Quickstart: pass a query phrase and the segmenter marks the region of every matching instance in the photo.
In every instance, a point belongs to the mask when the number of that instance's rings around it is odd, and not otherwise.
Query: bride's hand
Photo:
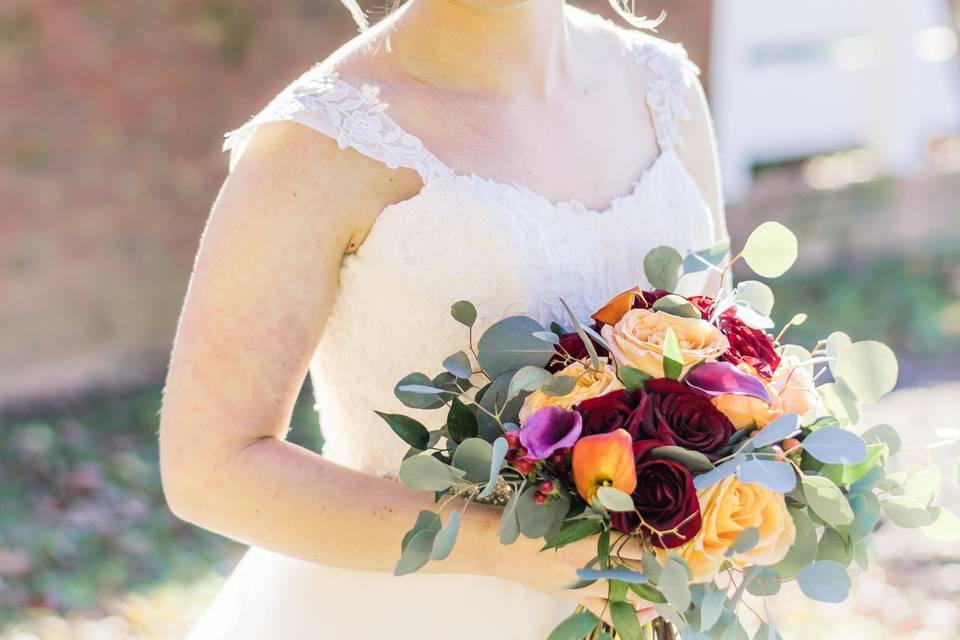
[[[576,600],[609,623],[608,584],[606,580],[599,580],[590,585],[576,589],[568,588],[578,581],[576,571],[587,566],[597,555],[597,537],[593,536],[567,545],[559,549],[541,551],[543,539],[531,540],[521,536],[514,544],[502,547],[494,553],[497,559],[496,571],[499,576],[548,594]],[[636,569],[640,569],[641,553],[639,546],[631,540],[620,549],[618,556]],[[627,601],[636,606],[642,624],[657,617],[651,605],[628,592]]]

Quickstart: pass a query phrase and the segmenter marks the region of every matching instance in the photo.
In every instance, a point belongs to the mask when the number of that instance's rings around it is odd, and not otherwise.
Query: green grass
[[[96,611],[99,603],[111,596],[167,580],[188,580],[201,577],[214,568],[227,568],[240,546],[177,520],[167,509],[162,495],[158,466],[157,436],[160,386],[126,392],[92,397],[58,407],[0,419],[0,584],[0,627],[28,607],[40,607],[57,611]],[[292,424],[291,439],[316,450],[322,445],[308,391],[302,392]]]

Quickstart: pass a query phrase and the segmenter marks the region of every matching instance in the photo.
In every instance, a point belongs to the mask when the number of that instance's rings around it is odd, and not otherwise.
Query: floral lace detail
[[[317,130],[335,139],[341,149],[350,147],[393,168],[405,167],[416,170],[425,182],[438,176],[449,174],[451,170],[425,149],[421,141],[403,130],[386,115],[388,104],[380,100],[378,87],[365,84],[358,89],[341,79],[337,73],[325,73],[317,66],[304,74],[280,93],[261,111],[240,128],[225,134],[224,151],[231,151],[231,170],[236,163],[257,126],[268,122],[295,121]]]
[[[680,123],[691,116],[685,101],[685,94],[700,71],[698,67],[690,61],[682,44],[645,38],[635,40],[632,51],[636,61],[642,67],[647,78],[646,100],[652,116],[660,149],[665,149],[682,145]]]

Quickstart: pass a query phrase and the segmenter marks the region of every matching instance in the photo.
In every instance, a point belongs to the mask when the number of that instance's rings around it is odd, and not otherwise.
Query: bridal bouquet
[[[400,479],[411,489],[436,492],[437,511],[423,511],[403,540],[395,574],[406,574],[449,556],[465,509],[475,501],[504,505],[499,540],[509,545],[521,535],[544,541],[544,551],[590,537],[596,538],[596,558],[571,578],[571,590],[602,580],[609,585],[609,626],[591,612],[579,609],[555,629],[549,640],[674,638],[735,640],[749,637],[740,618],[744,596],[776,595],[785,581],[795,580],[806,597],[827,602],[844,601],[850,588],[849,565],[867,568],[876,560],[871,534],[882,516],[900,527],[919,528],[933,538],[953,539],[960,530],[959,518],[934,504],[940,480],[936,469],[916,467],[910,473],[887,470],[888,462],[901,446],[896,430],[886,424],[855,432],[862,404],[876,400],[894,388],[899,367],[891,349],[876,341],[855,342],[839,331],[808,347],[785,341],[789,328],[807,319],[801,313],[773,336],[771,288],[758,281],[745,281],[712,297],[673,294],[688,274],[710,270],[727,279],[732,265],[741,260],[762,278],[781,276],[797,259],[796,237],[783,226],[769,221],[752,232],[741,252],[730,258],[726,245],[684,256],[667,246],[652,250],[643,262],[651,290],[631,289],[614,297],[587,321],[569,313],[569,325],[544,327],[529,317],[509,317],[496,322],[474,341],[475,307],[465,300],[452,305],[452,316],[465,326],[465,350],[449,356],[436,377],[414,372],[399,382],[394,391],[406,407],[446,411],[445,425],[432,431],[408,415],[379,414],[411,448],[399,468]],[[746,606],[761,619],[757,639],[779,639],[770,617]],[[650,603],[657,618],[643,622],[630,600]],[[641,562],[623,557],[624,544],[642,548]]]

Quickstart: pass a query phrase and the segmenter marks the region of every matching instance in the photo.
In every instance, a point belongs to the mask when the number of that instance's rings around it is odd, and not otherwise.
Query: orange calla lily
[[[600,486],[611,486],[629,494],[633,492],[637,483],[635,463],[632,447],[632,437],[623,429],[618,429],[610,433],[588,436],[579,440],[573,449],[572,464],[574,479],[578,492],[587,502],[591,503]]]
[[[632,308],[634,301],[640,290],[637,286],[615,296],[606,303],[607,304],[591,316],[593,320],[605,324],[614,325]]]

